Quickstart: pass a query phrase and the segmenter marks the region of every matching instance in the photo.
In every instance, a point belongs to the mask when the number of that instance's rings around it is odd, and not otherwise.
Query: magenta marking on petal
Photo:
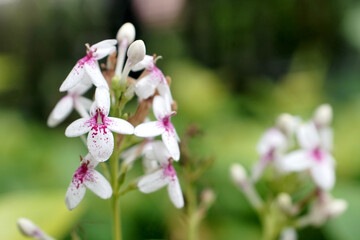
[[[165,117],[161,119],[162,127],[164,127],[167,132],[172,132],[174,131],[174,127],[171,122],[170,119],[171,116],[165,116]]]
[[[174,181],[176,176],[176,172],[174,168],[170,162],[164,169],[163,172],[164,176],[169,177],[171,177],[172,181]]]
[[[316,148],[311,152],[311,156],[316,160],[314,161],[321,162],[323,159],[325,154],[324,153],[320,148]]]
[[[73,179],[72,181],[76,188],[78,189],[80,186],[80,184],[83,184],[84,179],[87,174],[88,170],[88,165],[85,163],[83,163],[76,171],[73,177]]]
[[[266,162],[272,161],[274,158],[275,152],[275,148],[271,148],[262,158],[263,161]]]

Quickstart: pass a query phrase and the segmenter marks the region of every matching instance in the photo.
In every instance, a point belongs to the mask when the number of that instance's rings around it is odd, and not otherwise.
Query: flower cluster
[[[76,171],[66,193],[65,202],[69,210],[73,209],[80,203],[84,196],[87,188],[103,199],[113,196],[117,198],[121,195],[119,191],[127,170],[139,156],[143,156],[145,175],[135,180],[135,185],[142,193],[150,193],[167,185],[170,199],[177,208],[183,207],[184,201],[177,175],[172,163],[180,159],[179,138],[170,118],[176,115],[174,101],[170,89],[169,80],[155,64],[160,57],[147,55],[144,42],[140,40],[135,41],[135,27],[130,23],[126,23],[118,30],[117,39],[105,40],[91,46],[86,43],[86,55],[77,62],[60,87],[60,92],[66,92],[65,96],[58,102],[48,118],[48,126],[54,127],[60,124],[75,109],[81,118],[73,122],[66,128],[65,135],[69,137],[78,137],[87,134],[86,144],[88,151],[87,155],[81,159],[80,166]],[[125,106],[134,96],[138,97],[138,108],[135,114],[123,113]],[[94,86],[96,87],[94,100],[81,96]],[[98,164],[103,164],[108,173],[106,178],[95,169]],[[131,71],[143,71],[137,80],[128,76]],[[156,120],[152,121],[148,120],[149,110],[151,106]],[[100,65],[98,61],[108,56],[106,64]],[[154,140],[156,136],[161,136],[161,140]],[[119,163],[123,159],[120,172]],[[111,164],[105,163],[110,159]]]
[[[312,118],[308,121],[302,121],[300,117],[293,116],[289,114],[283,114],[279,116],[274,127],[267,130],[261,138],[257,146],[257,151],[260,157],[258,161],[253,166],[251,174],[251,179],[248,179],[246,172],[240,164],[234,164],[231,168],[231,175],[234,182],[238,186],[248,199],[252,205],[258,212],[261,218],[265,218],[267,214],[271,214],[283,216],[282,221],[276,224],[282,226],[283,230],[281,239],[296,239],[296,233],[294,228],[302,228],[310,225],[317,226],[323,225],[328,219],[336,217],[342,213],[347,207],[347,203],[341,199],[333,199],[329,192],[335,186],[335,167],[336,163],[332,154],[333,148],[333,131],[330,125],[332,121],[332,110],[331,106],[327,104],[323,104],[316,109]],[[273,173],[268,180],[278,187],[274,193],[269,193],[270,196],[277,195],[274,200],[275,204],[263,202],[254,185],[264,174],[272,165]],[[293,204],[292,195],[298,196],[302,186],[308,187],[308,180],[313,182],[313,188],[307,196]],[[308,205],[310,205],[308,212],[303,214]],[[271,210],[273,206],[277,206],[275,211]]]

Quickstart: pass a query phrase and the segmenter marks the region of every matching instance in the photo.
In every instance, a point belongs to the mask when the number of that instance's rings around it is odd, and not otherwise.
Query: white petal
[[[92,119],[85,118],[81,118],[73,122],[66,128],[65,135],[68,137],[76,137],[84,134],[90,131],[93,125],[92,120]]]
[[[173,100],[171,92],[169,86],[166,81],[166,78],[165,80],[160,82],[160,83],[157,87],[158,90],[160,95],[164,98],[167,103],[170,107],[173,102]]]
[[[253,181],[256,182],[257,182],[262,175],[267,166],[268,166],[269,162],[270,161],[265,161],[261,159],[256,163],[255,163],[252,169],[252,173],[251,176]]]
[[[82,200],[84,196],[86,191],[86,187],[82,184],[80,184],[77,186],[72,182],[71,182],[67,190],[65,198],[65,202],[68,209],[71,210],[75,208]]]
[[[89,99],[82,96],[79,96],[75,98],[75,105],[79,104],[87,110],[89,111],[91,107],[91,106],[93,103],[93,101]]]
[[[86,72],[91,79],[93,83],[96,87],[104,87],[108,89],[109,89],[108,85],[103,75],[102,74],[98,65],[95,61],[89,61],[84,64],[84,68]]]
[[[332,156],[328,154],[321,162],[317,162],[312,166],[311,170],[311,174],[313,179],[317,186],[324,190],[331,190],[333,187],[335,183],[335,177],[334,160]]]
[[[282,169],[285,171],[301,171],[311,167],[312,163],[313,163],[312,159],[309,155],[309,152],[305,150],[298,150],[285,155],[282,159]]]
[[[307,122],[309,123],[302,124],[299,128],[297,132],[297,136],[299,144],[302,148],[308,149],[312,149],[318,147],[320,144],[319,134],[318,133],[314,123],[312,122]]]
[[[108,115],[110,108],[110,94],[108,89],[103,87],[97,87],[95,93],[95,107],[96,109],[100,109],[102,113],[106,116]]]
[[[146,55],[143,60],[138,63],[137,64],[133,66],[131,70],[134,71],[139,71],[145,68],[148,69],[152,69],[154,67],[154,63],[153,56],[147,55]]]
[[[182,192],[177,176],[173,176],[175,177],[172,179],[168,185],[168,191],[169,197],[172,202],[176,208],[182,208],[184,205],[184,200]]]
[[[146,99],[154,95],[156,88],[159,83],[160,82],[152,78],[151,74],[149,74],[143,77],[139,80],[137,82],[135,85],[135,92],[137,96],[141,99]]]
[[[328,151],[332,151],[333,149],[333,131],[330,127],[327,127],[319,129],[319,133],[321,141],[321,145],[324,149]]]
[[[270,151],[274,149],[279,150],[281,151],[286,149],[287,145],[287,141],[286,137],[279,129],[275,128],[269,128],[263,135],[259,141],[257,145],[257,152],[262,156],[266,154]]]
[[[175,161],[178,161],[180,158],[180,151],[178,142],[176,137],[173,131],[165,131],[162,135],[162,139],[164,143],[170,154]]]
[[[171,158],[171,155],[164,143],[161,141],[152,141],[154,142],[150,143],[152,145],[153,159],[154,160],[158,161],[160,164],[163,163],[168,163],[169,158]]]
[[[163,97],[159,96],[155,96],[153,102],[153,110],[155,117],[159,120],[163,119],[162,118],[171,114],[171,107],[169,104]]]
[[[77,84],[73,87],[68,90],[68,92],[74,95],[81,95],[88,91],[92,86],[92,82],[90,78],[84,76],[87,74],[83,75],[82,80]]]
[[[47,122],[48,126],[53,127],[57,126],[60,123],[68,116],[69,116],[71,112],[73,109],[73,99],[71,96],[67,95],[61,99],[56,105],[52,112],[51,112]]]
[[[93,54],[94,58],[98,60],[114,52],[116,49],[115,45],[117,44],[117,40],[115,39],[107,39],[109,40],[104,40],[91,46],[91,50],[94,51],[95,51]],[[96,51],[95,50],[96,48]]]
[[[95,170],[91,169],[89,169],[84,180],[84,185],[92,191],[98,196],[103,199],[107,199],[111,197],[113,192],[111,186],[105,177]]]
[[[82,64],[76,63],[76,64],[71,71],[67,77],[62,84],[60,88],[60,92],[66,91],[78,84],[81,80],[82,79],[85,72]]]
[[[134,134],[139,137],[154,137],[162,134],[165,130],[165,128],[157,121],[152,121],[154,122],[149,122],[143,123],[135,127]]]
[[[87,144],[89,151],[94,158],[98,161],[102,162],[108,160],[110,157],[113,151],[114,147],[114,140],[112,132],[108,129],[102,125],[97,125],[96,129],[95,127],[89,132],[87,140]]]
[[[139,190],[144,193],[150,193],[156,191],[165,186],[171,181],[171,178],[167,177],[163,174],[163,169],[160,169],[150,174],[146,175],[140,179],[140,180],[138,183]]]
[[[121,134],[133,134],[134,132],[134,126],[125,120],[118,118],[108,117],[106,120],[107,127],[112,131]]]

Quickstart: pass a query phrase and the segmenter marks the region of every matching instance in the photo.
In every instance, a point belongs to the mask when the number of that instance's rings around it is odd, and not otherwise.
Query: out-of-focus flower
[[[90,118],[81,118],[75,121],[68,126],[64,134],[68,137],[76,137],[89,132],[87,140],[87,144],[89,151],[97,161],[106,161],[112,154],[114,146],[114,139],[111,131],[121,134],[133,134],[135,128],[130,123],[122,119],[112,117],[108,117],[110,106],[110,101],[109,92],[106,88],[100,87],[96,89],[95,96],[95,101],[90,112]]]
[[[39,227],[30,220],[26,218],[20,218],[17,220],[17,224],[19,229],[23,235],[29,237],[34,238],[40,240],[53,240],[55,239],[49,236]]]
[[[113,39],[109,40],[105,40],[91,46],[91,47],[87,45],[87,55],[78,61],[67,77],[62,84],[60,88],[60,92],[66,91],[75,86],[85,78],[89,78],[96,87],[103,87],[108,88],[106,81],[102,74],[98,64],[97,60],[101,59],[114,52],[116,49],[115,45],[117,44],[117,40]]]
[[[66,193],[65,202],[69,210],[74,209],[82,200],[85,194],[87,188],[88,188],[101,198],[106,199],[111,197],[112,193],[112,189],[108,181],[98,172],[94,169],[98,163],[89,152],[84,158],[81,162],[81,166],[77,169],[70,184]]]
[[[48,126],[54,127],[61,123],[67,116],[69,116],[74,108],[83,118],[89,116],[88,112],[91,106],[92,101],[80,95],[85,93],[92,85],[92,83],[86,79],[84,79],[78,84],[74,87],[68,90],[67,95],[62,98],[56,105],[52,112],[51,112],[47,122]]]
[[[317,200],[311,207],[309,213],[298,220],[299,227],[304,227],[310,225],[316,226],[320,226],[324,224],[327,220],[335,218],[339,216],[346,210],[348,205],[346,201],[342,199],[335,199],[328,193],[323,191],[319,191]]]
[[[158,59],[152,56],[146,55],[144,59],[133,67],[131,71],[138,71],[144,69],[147,71],[147,74],[138,81],[135,86],[135,92],[140,99],[146,99],[154,95],[156,90],[158,90],[159,94],[169,101],[171,106],[173,101],[168,83],[164,75],[160,69],[156,65],[156,60]]]
[[[141,125],[136,126],[134,133],[136,136],[143,137],[154,137],[162,134],[162,140],[164,143],[172,158],[176,161],[178,161],[180,157],[180,152],[178,142],[179,138],[175,129],[173,125],[169,119],[177,113],[172,111],[168,100],[167,102],[163,97],[159,96],[155,96],[153,103],[153,111],[157,121],[153,121],[145,123],[139,124]]]
[[[177,175],[175,170],[172,164],[171,156],[170,154],[162,142],[156,142],[155,145],[152,145],[152,149],[148,150],[148,157],[152,159],[156,159],[159,164],[160,168],[154,169],[151,173],[146,175],[142,177],[138,183],[139,190],[144,193],[150,193],[156,191],[162,187],[167,186],[169,197],[175,207],[180,208],[184,207],[184,201],[183,196]]]
[[[297,234],[295,229],[291,227],[286,227],[288,228],[284,228],[281,233],[280,236],[279,240],[297,240]]]
[[[330,153],[328,148],[329,144],[323,144],[330,140],[328,139],[321,139],[322,136],[319,134],[313,122],[309,122],[300,126],[297,133],[298,142],[302,149],[290,153],[283,158],[282,162],[282,166],[284,170],[289,171],[302,171],[308,169],[310,169],[311,176],[317,186],[325,190],[330,190],[334,186],[335,182],[335,161],[333,157]]]
[[[280,172],[282,171],[281,166],[279,160],[283,153],[287,148],[287,138],[282,131],[277,128],[271,128],[265,132],[258,143],[257,148],[258,153],[260,157],[259,161],[253,166],[252,173],[252,178],[255,182],[259,179],[266,168],[270,163],[274,163],[275,168]]]

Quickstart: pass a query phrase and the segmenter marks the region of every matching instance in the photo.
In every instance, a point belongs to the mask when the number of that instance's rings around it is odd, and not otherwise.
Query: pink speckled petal
[[[166,101],[163,97],[158,95],[159,96],[155,96],[153,102],[153,110],[155,117],[159,120],[160,120],[166,116],[170,115],[171,113],[171,107],[168,101]]]
[[[114,147],[114,140],[112,132],[104,126],[102,125],[98,125],[91,130],[88,135],[87,142],[88,149],[91,154],[97,161],[101,162],[105,161],[109,159],[113,151]]]
[[[80,184],[77,186],[76,187],[74,183],[72,181],[69,186],[66,193],[65,199],[65,203],[68,209],[71,210],[75,208],[82,200],[84,196],[86,191],[86,187],[82,184]]]
[[[169,197],[172,202],[176,208],[182,208],[184,205],[184,200],[182,192],[177,176],[174,176],[173,178],[168,185],[168,191]]]
[[[73,110],[74,102],[73,104],[73,99],[71,96],[67,95],[61,99],[56,105],[52,112],[51,112],[49,117],[47,123],[49,127],[54,127],[61,123],[71,112]]]
[[[175,135],[173,131],[165,131],[162,135],[162,140],[170,154],[172,158],[176,161],[178,161],[180,158],[180,151],[179,146],[176,135]]]
[[[154,122],[149,122],[143,123],[135,127],[134,133],[136,136],[143,137],[154,137],[162,134],[165,130],[165,129],[161,124],[161,123],[157,121],[152,121]]]
[[[163,169],[160,169],[150,174],[146,175],[140,179],[140,180],[138,183],[139,190],[144,193],[150,193],[156,191],[165,186],[171,181],[171,178],[170,177],[166,177],[163,172]]]
[[[95,86],[98,87],[104,87],[108,89],[109,89],[108,85],[104,77],[101,72],[97,62],[93,61],[89,61],[84,64],[84,68],[86,72]]]
[[[87,118],[80,118],[72,123],[67,127],[65,131],[65,135],[68,137],[76,137],[84,134],[88,132],[89,132],[93,125],[91,119]]]
[[[90,169],[87,174],[84,180],[84,185],[88,188],[98,196],[103,199],[107,199],[111,197],[112,195],[112,189],[109,183],[105,177],[95,170],[94,169]]]
[[[121,134],[125,134],[129,135],[134,133],[134,126],[125,120],[118,118],[108,117],[106,122],[109,129],[114,132]]]
[[[70,89],[79,83],[83,77],[83,76],[85,72],[83,66],[85,66],[78,63],[76,63],[76,64],[71,71],[60,87],[60,92],[66,91]]]

